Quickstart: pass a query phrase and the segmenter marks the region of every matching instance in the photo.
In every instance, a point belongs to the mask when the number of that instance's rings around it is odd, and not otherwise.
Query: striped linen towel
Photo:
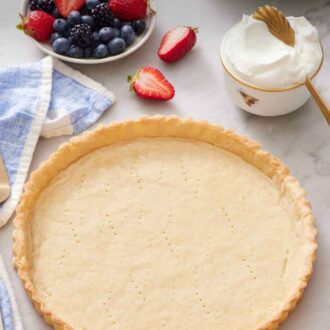
[[[17,204],[24,185],[38,138],[42,136],[47,138],[62,135],[71,135],[81,132],[96,121],[115,101],[114,95],[103,86],[59,61],[46,56],[42,61],[33,64],[9,68],[0,70],[0,151],[8,174],[11,187],[11,194],[8,200],[0,205],[0,227],[4,225],[12,215]]]
[[[5,267],[1,254],[0,256],[0,328],[1,330],[1,325],[4,330],[23,330],[23,326],[22,323],[15,298],[13,292]]]

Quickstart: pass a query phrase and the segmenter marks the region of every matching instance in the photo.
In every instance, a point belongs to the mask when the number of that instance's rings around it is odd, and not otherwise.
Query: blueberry
[[[94,56],[92,57],[98,58],[102,58],[108,55],[108,51],[107,47],[103,44],[98,45],[95,49],[94,48],[92,55]]]
[[[115,38],[119,38],[121,34],[119,29],[115,28],[114,27],[115,34]]]
[[[93,17],[92,17],[88,15],[83,15],[81,18],[82,23],[85,24],[90,25],[92,29],[93,29],[95,25],[95,21],[94,21]]]
[[[131,35],[127,36],[124,40],[125,42],[127,47],[133,44],[135,40],[135,35]]]
[[[130,34],[135,34],[133,27],[129,25],[123,25],[121,29],[121,34],[125,36],[126,36]]]
[[[123,21],[121,25],[123,26],[126,25],[130,25],[131,27],[132,23],[131,21]]]
[[[56,19],[59,18],[61,18],[60,12],[59,14],[57,7],[56,9],[55,7],[52,11],[51,15]]]
[[[57,39],[56,39],[52,45],[53,48],[56,53],[63,54],[67,52],[69,50],[71,42],[69,41],[71,40],[62,37]]]
[[[81,15],[79,11],[71,11],[67,18],[67,23],[72,27],[77,24],[80,24],[81,22]]]
[[[99,34],[98,32],[94,32],[92,33],[93,45],[92,43],[93,48],[97,47],[101,42],[100,39]]]
[[[99,32],[99,36],[101,40],[101,41],[106,43],[115,38],[115,30],[113,28],[109,27],[103,27]]]
[[[132,26],[134,30],[137,35],[141,35],[145,30],[146,28],[146,24],[144,20],[137,20],[132,23]]]
[[[84,54],[83,49],[80,47],[76,45],[72,45],[69,49],[68,54],[68,56],[75,58],[82,58]]]
[[[125,40],[126,46],[132,45],[135,39],[135,33],[132,27],[133,26],[128,25],[124,25],[121,29],[121,38]]]
[[[85,48],[83,52],[84,57],[86,58],[90,58],[92,54],[92,49],[90,48]]]
[[[133,44],[135,40],[135,35],[133,36],[129,36],[124,39],[126,44],[126,48],[127,47]]]
[[[66,32],[68,29],[68,25],[65,19],[61,18],[57,19],[56,18],[53,24],[53,27],[56,32],[61,33]]]
[[[112,21],[111,26],[112,24],[112,27],[120,29],[122,25],[122,23],[120,19],[116,18],[115,17]]]
[[[96,31],[92,33],[92,37],[94,41],[99,41],[100,39],[99,32],[96,32]]]
[[[62,37],[61,34],[60,34],[56,32],[54,32],[51,36],[50,40],[51,44],[53,44],[55,40],[56,40]]]
[[[120,38],[114,38],[109,42],[107,46],[108,46],[109,53],[112,55],[116,55],[123,52],[125,50],[126,46],[126,44],[124,40]]]
[[[100,4],[99,0],[86,0],[86,7],[90,10],[94,9],[96,6]]]

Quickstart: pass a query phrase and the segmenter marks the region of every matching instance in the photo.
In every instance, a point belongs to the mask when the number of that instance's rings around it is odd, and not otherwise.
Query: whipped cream
[[[259,87],[270,88],[282,88],[305,81],[306,75],[311,76],[318,68],[322,59],[322,49],[320,44],[317,29],[304,17],[287,17],[288,21],[295,32],[295,46],[293,47],[287,45],[275,37],[269,30],[265,23],[256,19],[251,16],[243,15],[242,20],[226,33],[222,43],[221,52],[222,61],[229,71],[238,78],[246,82]]]

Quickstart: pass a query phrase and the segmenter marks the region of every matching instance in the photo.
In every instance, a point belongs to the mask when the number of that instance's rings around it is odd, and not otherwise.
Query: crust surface
[[[37,310],[51,326],[57,329],[85,329],[84,325],[69,321],[53,310],[52,301],[48,299],[53,293],[47,295],[40,284],[52,278],[39,278],[38,266],[34,258],[43,251],[34,251],[41,243],[33,235],[42,225],[35,220],[43,211],[40,200],[46,196],[48,187],[61,184],[57,177],[64,180],[65,172],[71,169],[67,174],[74,176],[76,163],[83,164],[82,159],[93,162],[91,156],[109,148],[110,155],[114,156],[113,146],[128,145],[132,152],[148,145],[147,140],[152,137],[155,145],[165,149],[174,137],[178,148],[177,158],[182,156],[181,172],[182,182],[189,180],[189,174],[195,177],[202,173],[189,168],[189,154],[184,155],[194,142],[199,150],[205,152],[205,157],[213,157],[213,152],[220,148],[228,156],[231,162],[243,163],[236,156],[245,161],[242,171],[248,166],[252,172],[264,173],[264,177],[261,181],[269,195],[277,194],[285,211],[278,210],[280,218],[286,219],[295,235],[286,237],[297,241],[291,246],[299,248],[300,259],[286,258],[282,265],[283,278],[291,285],[285,288],[288,294],[276,307],[271,305],[275,297],[270,296],[264,301],[269,301],[271,312],[256,328],[248,324],[242,329],[260,330],[270,330],[277,329],[295,307],[303,292],[312,273],[317,247],[315,226],[310,204],[306,198],[306,193],[300,186],[297,180],[290,175],[288,170],[280,160],[261,150],[259,144],[216,125],[190,119],[181,119],[175,116],[156,116],[154,117],[144,117],[135,121],[115,122],[108,126],[102,126],[94,131],[86,132],[79,137],[72,138],[69,142],[64,144],[32,174],[30,179],[26,184],[14,221],[13,243],[14,264],[28,294]],[[240,254],[243,267],[251,276],[251,283],[258,280],[259,272],[252,267],[258,265],[258,261],[247,263],[248,259]],[[213,314],[213,302],[203,296],[199,298],[202,312]],[[142,189],[139,176],[131,169],[137,183],[137,188]],[[300,270],[290,278],[290,266]],[[197,294],[208,293],[200,285]],[[233,226],[228,218],[228,224],[233,236]],[[211,305],[208,312],[203,309],[207,304]],[[269,258],[274,257],[270,254],[277,249],[270,248]],[[235,325],[231,329],[241,329],[240,324]],[[244,237],[253,236],[253,232],[247,233]],[[229,216],[223,208],[224,217]],[[155,324],[148,324],[146,328],[150,328]],[[142,174],[142,180],[149,177]],[[180,214],[180,218],[184,219],[185,214]],[[105,328],[100,325],[92,328]],[[276,233],[280,239],[282,233]],[[295,265],[295,259],[300,262]],[[264,278],[262,272],[260,281]],[[250,198],[247,194],[242,197]],[[215,269],[208,269],[211,273]],[[198,309],[193,312],[199,313]]]

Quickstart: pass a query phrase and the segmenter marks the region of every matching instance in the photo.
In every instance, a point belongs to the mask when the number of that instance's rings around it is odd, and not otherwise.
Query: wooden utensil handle
[[[306,77],[305,84],[312,96],[317,104],[328,124],[330,127],[330,111],[329,107],[314,85],[309,77]]]

